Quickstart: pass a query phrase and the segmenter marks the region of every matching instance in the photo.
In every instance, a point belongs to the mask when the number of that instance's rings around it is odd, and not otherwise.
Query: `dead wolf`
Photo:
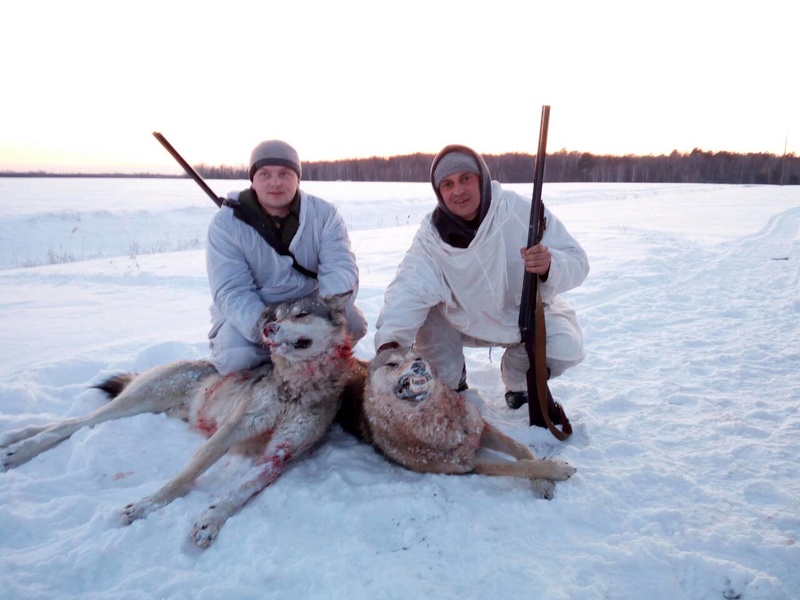
[[[527,446],[506,435],[482,418],[479,409],[458,393],[446,387],[434,377],[429,364],[413,348],[393,348],[378,353],[369,365],[363,397],[343,406],[338,420],[344,429],[372,445],[389,459],[411,470],[427,473],[462,474],[471,473],[520,477],[535,480],[565,480],[575,473],[575,468],[563,461],[536,458]],[[508,455],[516,460],[496,460],[478,453],[483,448]]]
[[[188,493],[194,481],[231,449],[256,456],[254,465],[237,487],[213,502],[194,524],[190,539],[202,549],[210,545],[227,519],[238,511],[245,502],[277,479],[289,460],[296,458],[319,442],[329,429],[336,415],[344,387],[350,383],[356,364],[346,329],[345,304],[351,292],[326,298],[311,297],[269,306],[264,311],[259,322],[264,342],[270,349],[272,362],[247,371],[221,376],[208,361],[180,361],[157,367],[140,374],[113,377],[97,386],[115,399],[86,417],[70,419],[44,426],[33,426],[3,434],[0,438],[3,471],[21,465],[70,436],[81,428],[117,418],[148,412],[163,413],[183,419],[208,437],[184,469],[155,493],[125,507],[121,512],[122,523],[128,524]]]

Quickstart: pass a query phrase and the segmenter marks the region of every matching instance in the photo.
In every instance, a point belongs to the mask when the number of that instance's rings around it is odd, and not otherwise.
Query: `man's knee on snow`
[[[353,306],[347,316],[347,325],[352,344],[355,346],[366,334],[368,329],[368,325],[362,311],[358,307]]]
[[[581,359],[570,361],[559,360],[548,357],[547,362],[549,373],[549,378],[552,379],[558,377],[570,368],[578,364],[583,360]]]

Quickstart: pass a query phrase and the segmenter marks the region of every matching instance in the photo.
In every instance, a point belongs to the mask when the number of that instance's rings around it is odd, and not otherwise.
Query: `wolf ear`
[[[325,301],[335,308],[344,309],[347,303],[353,294],[352,290],[339,294],[335,294],[327,297],[326,296]]]

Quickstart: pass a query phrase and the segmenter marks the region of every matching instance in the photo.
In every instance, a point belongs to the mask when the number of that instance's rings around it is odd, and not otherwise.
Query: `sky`
[[[499,349],[466,349],[467,401],[475,403],[486,419],[541,457],[560,458],[578,469],[569,480],[556,484],[552,501],[540,499],[529,481],[502,477],[418,474],[394,465],[335,426],[317,449],[292,461],[281,477],[230,518],[211,547],[200,553],[187,542],[193,523],[214,498],[235,487],[253,463],[229,454],[201,476],[188,494],[128,527],[119,525],[120,508],[157,490],[186,464],[203,439],[183,422],[163,415],[139,415],[85,429],[28,462],[0,475],[0,596],[4,600],[249,600],[570,599],[789,600],[800,598],[800,246],[800,188],[792,186],[613,184],[546,184],[547,205],[586,250],[592,269],[583,285],[565,294],[584,330],[586,359],[549,384],[575,429],[563,444],[543,429],[528,427],[527,410],[511,411],[504,402]],[[0,233],[0,433],[88,413],[106,402],[91,386],[113,374],[143,370],[175,360],[207,357],[210,299],[204,257],[208,222],[217,209],[188,179],[6,179],[0,187]],[[430,184],[306,182],[306,190],[334,202],[345,220],[361,272],[357,303],[369,321],[368,334],[354,349],[358,358],[371,359],[375,326],[385,290],[423,217],[436,203]],[[508,186],[529,197],[531,185]],[[231,182],[210,181],[223,194]]]
[[[180,173],[181,169],[150,134],[159,130],[191,164],[246,165],[251,148],[264,139],[283,139],[295,146],[304,161],[436,152],[448,143],[464,143],[485,154],[536,151],[541,105],[551,105],[548,151],[568,150],[601,154],[660,154],[699,148],[710,151],[800,153],[800,81],[796,76],[798,9],[791,0],[735,1],[683,0],[661,3],[622,0],[557,2],[506,0],[408,0],[399,4],[362,0],[326,0],[194,2],[155,0],[132,3],[42,1],[5,3],[0,21],[3,90],[0,100],[0,170],[92,172],[98,171]]]

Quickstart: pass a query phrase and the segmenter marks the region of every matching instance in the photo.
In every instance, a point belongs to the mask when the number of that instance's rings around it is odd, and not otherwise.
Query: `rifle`
[[[529,359],[529,368],[526,374],[528,391],[529,425],[534,425],[535,420],[541,421],[542,416],[547,427],[556,438],[562,441],[568,438],[572,433],[572,428],[560,405],[555,405],[550,394],[547,382],[548,377],[546,361],[546,332],[541,294],[538,286],[539,276],[525,271],[524,275],[519,320],[520,333]],[[542,111],[538,147],[535,161],[532,203],[528,234],[527,249],[541,242],[545,227],[544,206],[541,199],[546,151],[550,106],[544,104]],[[549,404],[553,404],[552,408],[558,410],[563,430],[556,429],[549,414]]]
[[[222,206],[224,200],[216,195],[197,172],[183,158],[160,132],[153,132],[153,135],[183,168],[188,175],[200,186],[218,207]]]

